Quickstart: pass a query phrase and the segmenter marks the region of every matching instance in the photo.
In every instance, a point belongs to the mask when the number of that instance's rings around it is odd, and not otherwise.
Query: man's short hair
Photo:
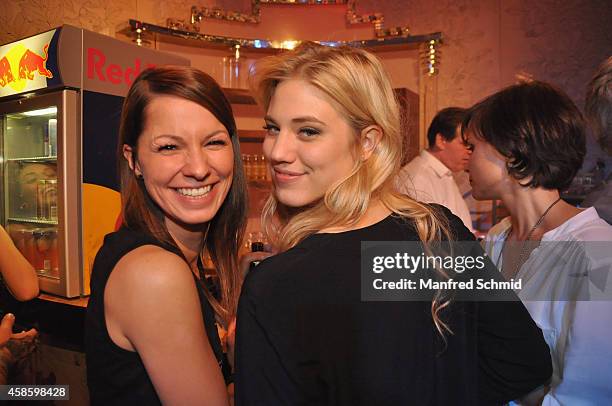
[[[606,148],[607,145],[612,144],[612,56],[606,59],[599,67],[594,76],[589,83],[587,90],[585,109],[586,114],[602,147]]]
[[[437,134],[441,134],[446,141],[451,141],[455,138],[457,126],[461,124],[465,116],[466,109],[455,107],[449,107],[439,111],[434,118],[431,123],[428,130],[427,135],[429,146],[431,149],[435,146]]]
[[[526,180],[521,185],[527,187],[540,187],[550,190],[562,190],[566,189],[581,166],[586,152],[586,141],[583,118],[579,110],[567,95],[560,90],[544,82],[532,81],[510,86],[486,98],[468,110],[462,127],[463,137],[468,132],[492,145],[500,154],[507,158],[506,166],[509,175],[520,181]]]

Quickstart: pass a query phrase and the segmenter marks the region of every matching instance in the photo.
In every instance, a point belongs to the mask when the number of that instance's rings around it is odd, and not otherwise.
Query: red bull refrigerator
[[[146,67],[165,64],[188,65],[187,59],[141,47],[71,26],[66,25],[31,37],[0,46],[0,222],[21,252],[37,270],[42,291],[68,298],[87,295],[89,291],[89,278],[93,261],[105,235],[115,229],[120,215],[120,200],[115,155],[122,102],[134,78]]]

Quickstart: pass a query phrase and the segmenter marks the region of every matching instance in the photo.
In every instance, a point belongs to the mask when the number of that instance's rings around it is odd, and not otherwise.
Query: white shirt
[[[551,350],[553,373],[550,390],[544,399],[542,405],[612,405],[612,227],[601,219],[594,208],[588,208],[558,227],[545,233],[538,248],[533,251],[514,278],[522,278],[523,287],[518,294],[536,323],[542,330],[546,341]],[[506,218],[491,229],[484,243],[486,252],[501,269],[501,251],[511,225],[510,218]]]
[[[424,150],[416,157],[401,169],[395,182],[397,191],[410,196],[416,200],[428,203],[436,203],[447,207],[451,212],[459,217],[470,231],[473,231],[471,216],[468,207],[459,190],[450,170],[441,161],[425,150]]]
[[[603,183],[590,192],[585,198],[581,204],[581,207],[595,207],[599,215],[610,224],[612,224],[612,177],[602,182]]]

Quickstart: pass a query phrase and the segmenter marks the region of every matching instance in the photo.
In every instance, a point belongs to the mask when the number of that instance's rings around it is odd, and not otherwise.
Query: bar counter
[[[26,384],[47,385],[60,384],[70,386],[70,400],[61,402],[67,405],[85,405],[89,404],[86,380],[86,373],[84,347],[84,331],[86,308],[88,301],[88,297],[68,299],[41,292],[37,298],[27,302],[18,302],[2,295],[3,303],[8,311],[13,312],[16,316],[16,326],[21,329],[35,328],[39,331],[35,346],[27,345],[18,346],[18,360],[12,364],[8,371],[11,381]]]

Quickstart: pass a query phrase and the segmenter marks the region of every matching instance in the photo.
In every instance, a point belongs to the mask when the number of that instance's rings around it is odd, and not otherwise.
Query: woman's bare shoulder
[[[127,293],[131,295],[137,295],[141,290],[143,294],[166,294],[177,289],[181,290],[188,286],[193,286],[194,282],[192,274],[186,261],[178,255],[161,247],[153,245],[143,245],[127,253],[117,262],[109,279],[109,285],[118,286]]]

